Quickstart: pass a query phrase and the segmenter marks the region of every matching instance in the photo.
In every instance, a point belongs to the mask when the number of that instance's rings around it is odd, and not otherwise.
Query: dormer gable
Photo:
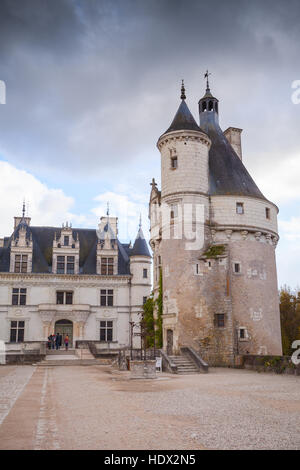
[[[79,274],[79,263],[80,245],[78,233],[73,232],[72,225],[67,222],[66,225],[62,224],[62,228],[59,232],[55,232],[53,243],[53,251],[52,268],[52,272],[58,274]]]

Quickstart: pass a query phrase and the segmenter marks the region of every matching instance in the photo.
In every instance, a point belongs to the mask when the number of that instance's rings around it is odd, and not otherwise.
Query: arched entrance
[[[62,337],[62,348],[64,345],[64,340],[66,335],[70,336],[69,337],[69,348],[74,346],[73,345],[73,322],[69,320],[63,319],[55,322],[55,334],[58,333],[63,336]]]

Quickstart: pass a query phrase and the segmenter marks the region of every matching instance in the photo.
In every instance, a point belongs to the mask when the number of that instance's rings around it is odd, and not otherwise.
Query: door
[[[173,353],[173,330],[169,329],[167,331],[167,355],[172,355]]]
[[[69,337],[69,348],[73,346],[73,323],[69,320],[60,320],[55,323],[55,334],[58,333],[63,336],[62,337],[62,347],[64,347],[64,340],[66,335],[70,336]]]

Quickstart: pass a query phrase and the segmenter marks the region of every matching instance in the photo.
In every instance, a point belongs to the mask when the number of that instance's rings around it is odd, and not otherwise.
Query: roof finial
[[[107,202],[107,213],[106,214],[108,218],[109,216],[109,202]]]
[[[185,90],[184,84],[184,80],[182,79],[181,94],[181,98],[182,100],[186,99]]]
[[[142,227],[142,217],[140,212],[139,226],[139,229],[143,228]]]
[[[208,77],[212,74],[208,72],[208,69],[204,75],[204,78],[206,78],[206,91],[210,91],[209,83],[209,79]]]
[[[23,199],[23,202],[22,215],[23,220],[25,216],[25,199]]]

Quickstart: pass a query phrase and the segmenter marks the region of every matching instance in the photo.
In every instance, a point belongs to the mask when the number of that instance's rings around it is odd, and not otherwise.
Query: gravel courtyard
[[[154,450],[207,449],[300,449],[300,439],[298,430],[300,423],[300,377],[266,374],[249,371],[214,368],[206,375],[177,376],[163,373],[155,380],[130,381],[128,372],[120,372],[107,366],[62,366],[58,367],[2,366],[0,370],[0,449],[150,449]]]

